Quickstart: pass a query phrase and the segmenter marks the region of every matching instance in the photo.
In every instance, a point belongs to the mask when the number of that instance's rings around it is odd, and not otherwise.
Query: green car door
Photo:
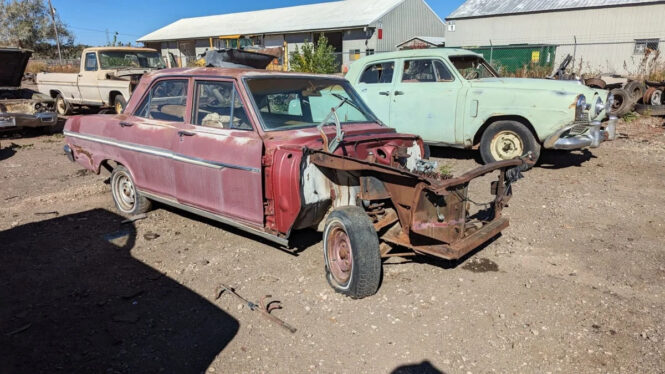
[[[442,60],[435,58],[417,58],[413,59],[404,59],[395,61],[397,66],[391,98],[389,125],[402,132],[413,133],[422,137],[425,142],[437,144],[456,144],[455,129],[456,110],[459,92],[462,84],[453,74],[446,64]]]
[[[386,124],[390,124],[391,106],[391,94],[393,89],[395,66],[395,60],[374,63],[367,66],[363,71],[357,83],[356,88],[363,99],[379,119]]]

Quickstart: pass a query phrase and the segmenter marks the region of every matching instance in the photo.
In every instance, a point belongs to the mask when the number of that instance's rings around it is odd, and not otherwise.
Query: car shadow
[[[17,153],[16,149],[21,147],[16,144],[12,143],[8,146],[4,145],[6,146],[3,147],[0,142],[0,161],[7,159],[11,157]]]
[[[587,149],[576,151],[554,150],[547,150],[543,149],[540,156],[540,159],[537,166],[538,166],[544,169],[553,169],[551,170],[573,167],[579,167],[586,162],[597,157],[592,152]]]
[[[235,336],[239,328],[239,322],[218,307],[159,271],[134,258],[131,253],[136,243],[136,228],[131,224],[120,224],[124,218],[101,208],[22,225],[0,232],[0,351],[0,373],[94,372],[125,373],[202,373]]]
[[[273,247],[278,250],[282,251],[294,256],[297,256],[311,246],[316,244],[322,240],[322,234],[313,229],[302,229],[293,232],[290,239],[289,248],[287,248],[269,240],[229,225],[174,207],[164,204],[152,202],[156,208],[163,209],[175,214],[197,221],[208,224],[235,235],[241,236],[254,241]]]
[[[542,149],[540,157],[536,167],[540,167],[544,169],[561,169],[571,167],[579,167],[584,163],[592,159],[596,158],[590,150],[586,149],[574,151]],[[473,160],[480,165],[484,164],[477,150],[462,149],[447,147],[440,147],[430,146],[431,157],[448,159],[467,160]]]
[[[478,151],[477,150],[467,149],[454,148],[450,147],[434,146],[430,145],[430,157],[449,159],[468,160],[473,160],[479,164],[483,164],[482,160]]]
[[[412,364],[400,366],[394,369],[390,374],[444,374],[446,373],[438,369],[434,366],[427,360],[417,364]]]

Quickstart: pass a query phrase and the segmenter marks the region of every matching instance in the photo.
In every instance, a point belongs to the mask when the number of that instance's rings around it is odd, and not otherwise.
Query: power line
[[[94,29],[79,27],[68,25],[68,27],[73,29],[86,31],[102,33],[106,34],[107,32],[106,30],[102,30]],[[143,35],[132,34],[122,33],[118,33],[118,35],[130,36],[135,37],[139,37]]]

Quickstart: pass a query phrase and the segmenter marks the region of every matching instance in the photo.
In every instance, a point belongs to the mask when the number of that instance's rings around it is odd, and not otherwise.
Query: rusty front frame
[[[427,254],[446,259],[459,259],[499,233],[509,225],[508,219],[501,217],[501,211],[511,196],[510,184],[519,177],[519,167],[532,162],[526,159],[505,160],[482,166],[457,177],[443,180],[426,177],[412,173],[403,168],[387,166],[367,160],[361,160],[310,149],[310,161],[321,168],[348,172],[358,178],[360,186],[358,200],[369,202],[368,214],[375,219],[375,227],[384,242],[408,248],[416,253]],[[481,220],[470,220],[467,216],[467,191],[469,181],[498,170],[498,180],[492,182],[492,194],[496,196],[491,205],[488,218]],[[381,204],[371,202],[391,200],[392,207],[388,210]]]

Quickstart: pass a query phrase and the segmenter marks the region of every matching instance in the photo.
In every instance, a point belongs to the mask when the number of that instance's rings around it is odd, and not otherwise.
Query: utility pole
[[[56,20],[55,15],[55,10],[52,5],[51,0],[48,0],[51,15],[56,38],[57,49],[60,63],[61,64],[63,63],[62,58],[59,40],[59,36],[57,28]]]

